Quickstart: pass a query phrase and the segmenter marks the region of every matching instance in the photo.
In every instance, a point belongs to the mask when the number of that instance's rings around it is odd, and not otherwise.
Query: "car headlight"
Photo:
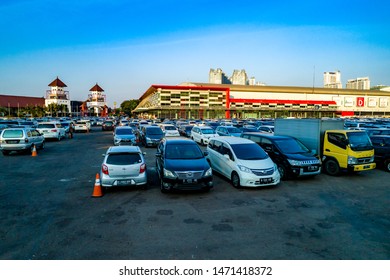
[[[240,165],[238,165],[239,169],[244,172],[248,173],[252,173],[250,169],[244,166]]]
[[[164,177],[174,179],[176,179],[176,175],[171,171],[164,168],[163,170],[164,176]]]
[[[348,164],[357,164],[358,162],[357,158],[356,157],[348,156]]]
[[[204,175],[205,177],[210,176],[212,176],[212,168],[209,168],[205,173]]]
[[[370,163],[374,162],[375,158],[375,156],[372,156],[370,159]]]
[[[301,161],[296,160],[288,159],[288,162],[293,166],[300,166],[301,165]]]
[[[147,142],[151,142],[151,139],[148,137],[146,137],[146,140]]]

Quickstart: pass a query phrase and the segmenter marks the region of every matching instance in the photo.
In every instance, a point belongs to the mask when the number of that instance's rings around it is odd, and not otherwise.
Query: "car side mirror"
[[[203,156],[208,156],[209,153],[206,151],[205,150],[203,154],[205,155]]]
[[[222,155],[226,158],[230,160],[230,158],[228,154],[227,154]]]

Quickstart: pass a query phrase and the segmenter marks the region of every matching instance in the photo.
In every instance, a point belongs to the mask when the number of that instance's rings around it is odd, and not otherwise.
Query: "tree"
[[[127,100],[121,103],[121,111],[130,116],[131,115],[132,115],[131,111],[133,111],[138,105],[140,101],[141,100],[135,99],[130,99],[132,100]]]

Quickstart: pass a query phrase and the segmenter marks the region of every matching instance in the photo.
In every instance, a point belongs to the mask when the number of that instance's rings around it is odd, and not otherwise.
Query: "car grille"
[[[358,158],[358,162],[359,164],[370,163],[372,162],[372,158],[370,157],[366,158]]]
[[[176,172],[178,179],[182,180],[187,179],[201,179],[203,174],[203,171],[178,171],[180,172]]]
[[[265,176],[272,175],[274,172],[274,168],[272,167],[273,168],[263,169],[251,169],[251,170],[255,175],[260,176]]]
[[[299,161],[299,163],[303,166],[312,165],[316,165],[320,163],[319,160],[302,160],[304,161]]]

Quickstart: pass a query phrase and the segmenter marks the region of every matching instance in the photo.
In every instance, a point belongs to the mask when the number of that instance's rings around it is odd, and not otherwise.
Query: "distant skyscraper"
[[[346,88],[351,89],[366,90],[370,90],[370,81],[368,77],[363,77],[361,78],[351,79],[347,81]]]
[[[335,71],[337,72],[324,72],[324,87],[327,88],[342,88],[341,78],[341,74],[340,71]]]
[[[230,82],[226,75],[225,74],[222,70],[222,69],[219,68],[215,70],[214,69],[210,69],[209,74],[209,83],[216,84],[230,84]]]
[[[242,70],[234,70],[231,78],[230,79],[231,83],[235,85],[247,85],[248,83],[248,77],[244,69]]]

